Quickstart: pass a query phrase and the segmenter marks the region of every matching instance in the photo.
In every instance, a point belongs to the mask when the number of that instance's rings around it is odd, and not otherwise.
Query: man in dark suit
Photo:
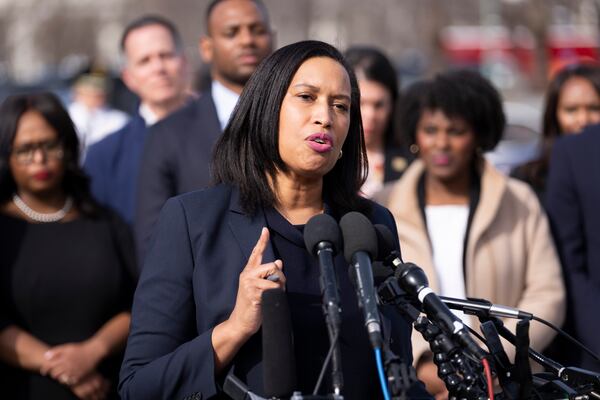
[[[260,62],[272,52],[273,40],[266,8],[260,0],[217,0],[211,2],[206,12],[206,34],[200,39],[200,52],[203,60],[211,65],[211,84],[209,89],[198,99],[152,128],[143,153],[139,184],[135,230],[139,253],[142,259],[162,207],[168,198],[186,192],[206,187],[210,181],[209,165],[212,148],[228,121],[230,115],[245,84]]]
[[[145,16],[131,22],[124,31],[121,41],[121,51],[125,62],[122,72],[122,78],[130,90],[140,97],[139,112],[121,129],[90,147],[84,167],[91,178],[91,188],[94,196],[100,203],[115,209],[128,223],[133,224],[137,178],[148,127],[182,106],[188,99],[187,63],[183,53],[183,44],[177,29],[170,21],[158,16]]]
[[[600,124],[587,128],[582,134],[563,137],[555,143],[551,160],[546,195],[546,204],[562,263],[567,291],[568,306],[566,329],[597,354],[600,354],[600,340],[598,336],[600,329],[600,318],[596,309],[600,303],[600,140]],[[567,360],[577,366],[600,372],[600,364],[578,349],[572,349],[581,353],[579,359]]]

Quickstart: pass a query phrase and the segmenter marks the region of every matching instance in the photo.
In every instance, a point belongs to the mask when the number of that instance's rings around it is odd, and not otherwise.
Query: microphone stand
[[[251,391],[241,380],[231,373],[227,375],[223,387],[224,393],[234,400],[274,400],[278,398],[270,398],[268,399],[258,395]],[[296,390],[288,400],[339,400],[342,398],[334,394],[314,396],[310,395],[304,395]]]
[[[434,362],[438,368],[438,375],[444,382],[449,391],[451,399],[465,399],[482,400],[487,399],[481,372],[476,371],[471,360],[466,357],[462,349],[442,330],[428,319],[420,315],[419,310],[412,304],[410,295],[400,288],[395,277],[389,277],[378,288],[379,299],[385,304],[395,305],[397,310],[414,324],[415,329],[420,332],[429,343],[434,355]],[[412,384],[416,383],[415,379]]]
[[[330,346],[334,346],[331,362],[331,374],[333,390],[335,395],[342,399],[343,377],[341,359],[341,352],[339,344],[339,337],[341,322],[341,312],[339,296],[336,283],[336,277],[333,269],[325,267],[327,260],[333,259],[333,252],[329,246],[328,248],[318,249],[319,265],[321,269],[320,284],[323,298],[322,303],[322,308],[327,327]]]
[[[538,390],[543,389],[549,391],[560,391],[569,396],[568,399],[578,400],[593,399],[591,398],[600,399],[600,373],[590,371],[575,367],[565,367],[553,360],[528,347],[528,353],[530,358],[550,371],[553,376],[560,379],[547,379],[542,376],[537,376],[535,380],[536,386],[542,385]],[[518,345],[518,340],[516,336],[505,327],[503,323],[499,318],[487,315],[477,315],[481,321],[491,321],[494,325],[500,335],[513,345]]]
[[[483,400],[487,399],[487,395],[484,389],[485,385],[481,374],[465,355],[463,350],[453,340],[450,336],[424,316],[420,316],[414,324],[416,330],[420,332],[430,345],[431,350],[434,354],[433,360],[438,369],[438,375],[444,382],[449,391],[450,399],[464,399]]]

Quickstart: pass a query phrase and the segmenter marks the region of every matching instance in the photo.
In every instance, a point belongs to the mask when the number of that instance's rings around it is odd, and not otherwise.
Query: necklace
[[[64,206],[59,210],[55,212],[51,213],[41,213],[36,211],[31,208],[16,194],[14,194],[12,199],[17,208],[33,221],[44,223],[55,222],[59,221],[65,217],[72,207],[73,203],[73,199],[69,196],[66,200]]]

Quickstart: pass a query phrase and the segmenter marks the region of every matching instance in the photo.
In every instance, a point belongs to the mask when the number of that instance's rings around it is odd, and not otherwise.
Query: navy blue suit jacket
[[[227,319],[233,309],[237,295],[239,276],[260,234],[261,228],[267,225],[263,211],[251,216],[241,210],[238,190],[223,184],[210,189],[190,193],[170,199],[162,210],[155,235],[134,298],[130,335],[121,372],[119,390],[123,399],[179,399],[187,397],[206,399],[219,395],[218,380],[214,373],[214,358],[211,340],[212,328]],[[262,369],[259,352],[254,351],[261,341],[256,341],[257,334],[246,343],[233,361],[234,371],[241,365],[245,372],[244,378],[262,383]],[[412,360],[410,340],[410,325],[395,313],[385,319],[392,327],[394,352],[410,364]],[[385,224],[396,233],[395,221],[387,209],[373,203],[372,222]],[[270,243],[264,254],[263,262],[274,261],[274,252]],[[422,387],[416,390],[427,398]],[[253,391],[261,393],[263,389],[254,387]],[[379,397],[380,393],[373,393],[371,397]]]
[[[138,114],[121,129],[91,146],[85,159],[84,168],[91,179],[91,190],[96,200],[118,212],[128,224],[133,225],[137,181],[147,128],[144,121]]]
[[[589,128],[579,135],[569,136],[556,141],[553,149],[547,186],[546,204],[563,267],[568,299],[568,308],[567,327],[585,344],[593,350],[600,355],[600,318],[597,307],[600,303],[600,124]],[[578,366],[598,370],[600,365],[584,354],[579,361]]]
[[[144,147],[138,184],[137,205],[134,227],[137,245],[141,261],[146,251],[161,209],[168,199],[176,195],[207,187],[210,182],[209,166],[211,159],[213,146],[222,132],[214,103],[210,92],[206,92],[198,99],[193,101],[151,127]]]

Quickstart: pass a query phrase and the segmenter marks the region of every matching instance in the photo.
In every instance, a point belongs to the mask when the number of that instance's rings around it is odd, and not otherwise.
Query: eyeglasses
[[[15,158],[18,163],[25,164],[30,164],[34,161],[35,155],[38,150],[42,152],[44,158],[59,160],[63,158],[64,152],[62,142],[58,140],[27,144],[22,146],[13,148],[11,153]]]

